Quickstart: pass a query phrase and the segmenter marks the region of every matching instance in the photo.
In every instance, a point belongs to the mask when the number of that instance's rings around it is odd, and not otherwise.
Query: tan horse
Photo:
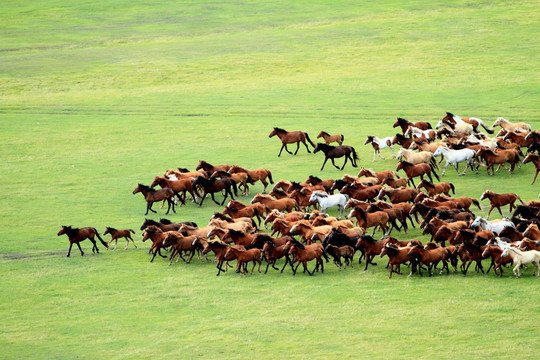
[[[323,138],[323,139],[327,145],[328,145],[333,142],[337,142],[338,144],[339,145],[343,145],[342,144],[344,140],[344,135],[340,134],[335,134],[331,135],[324,131],[322,131],[318,134],[317,138]]]
[[[526,123],[522,122],[511,123],[511,122],[501,117],[498,117],[493,124],[492,127],[500,126],[502,128],[510,131],[521,132],[525,132],[530,131],[532,130],[530,125]]]

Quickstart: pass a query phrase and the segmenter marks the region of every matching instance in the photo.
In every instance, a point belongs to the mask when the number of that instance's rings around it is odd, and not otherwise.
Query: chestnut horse
[[[176,193],[182,193],[183,197],[180,197],[180,201],[185,205],[186,196],[186,192],[190,193],[194,202],[196,202],[197,195],[193,188],[192,184],[194,179],[192,178],[188,178],[176,180],[169,180],[168,178],[156,176],[153,181],[150,185],[152,188],[158,185],[162,188],[169,188],[173,189]]]
[[[107,247],[109,247],[112,242],[112,241],[116,241],[115,246],[113,250],[116,250],[117,246],[118,239],[123,237],[127,241],[125,249],[127,249],[129,244],[130,239],[133,243],[134,247],[137,248],[136,244],[132,238],[130,233],[131,233],[135,234],[134,230],[130,229],[117,230],[117,229],[110,227],[106,227],[106,229],[103,235],[110,234],[111,236],[111,240],[107,243]]]
[[[501,150],[494,151],[485,147],[481,147],[476,153],[476,156],[482,158],[486,161],[487,165],[487,169],[486,170],[488,174],[493,176],[496,170],[494,168],[495,165],[499,165],[498,169],[505,163],[510,163],[510,174],[514,172],[515,165],[519,163],[520,159],[518,151],[513,149]],[[490,172],[490,167],[491,169],[491,175]]]
[[[319,143],[314,147],[313,153],[317,153],[318,151],[322,151],[325,155],[325,159],[321,168],[321,172],[322,171],[328,159],[330,159],[333,165],[338,169],[343,170],[348,160],[352,161],[351,162],[353,167],[357,167],[356,159],[358,161],[358,156],[354,148],[346,145],[335,146]],[[344,163],[341,169],[335,165],[334,158],[346,157]]]
[[[517,194],[513,193],[505,193],[499,194],[489,190],[487,190],[481,195],[480,200],[489,199],[491,207],[489,211],[486,219],[489,219],[490,214],[494,208],[497,208],[502,217],[503,215],[501,210],[501,206],[510,205],[509,215],[515,207],[515,203],[518,199],[522,204],[524,204],[521,198]]]
[[[70,243],[70,245],[67,256],[69,258],[72,247],[74,243],[78,246],[82,257],[84,253],[81,248],[80,242],[88,238],[93,244],[92,251],[99,254],[99,250],[93,236],[97,236],[98,238],[105,247],[108,248],[108,244],[102,239],[96,229],[92,227],[74,228],[70,225],[71,226],[63,226],[57,234],[56,236],[67,235]]]
[[[324,273],[324,264],[322,258],[324,251],[322,244],[316,243],[305,246],[301,243],[296,240],[291,238],[287,243],[283,249],[293,256],[294,260],[298,262],[298,264],[293,270],[293,276],[295,276],[298,267],[301,263],[304,268],[304,273],[306,270],[311,277],[315,271],[321,268],[321,273]],[[312,272],[309,271],[307,267],[307,262],[312,260],[316,260],[316,266]]]
[[[269,136],[270,138],[276,135],[279,137],[282,143],[282,146],[278,155],[278,158],[284,148],[289,154],[296,155],[299,149],[300,143],[301,142],[303,143],[309,153],[311,153],[306,143],[306,139],[314,148],[315,146],[310,139],[308,134],[306,132],[298,131],[289,132],[281,128],[274,127]],[[290,152],[287,148],[287,144],[291,144],[292,143],[297,143],[297,148],[294,154]]]
[[[432,129],[432,125],[426,122],[417,122],[413,123],[403,118],[398,117],[396,121],[393,125],[393,129],[399,126],[402,130],[402,134],[405,134],[409,127],[411,126],[424,130]]]
[[[540,156],[532,153],[531,153],[527,155],[523,161],[523,164],[525,164],[529,162],[531,162],[534,164],[536,172],[532,182],[531,185],[534,184],[535,181],[539,172],[540,172]]]
[[[180,195],[170,188],[164,188],[156,190],[148,186],[142,184],[138,184],[138,186],[133,190],[133,194],[140,192],[142,193],[147,203],[147,207],[145,215],[150,211],[157,213],[156,211],[151,209],[154,202],[158,202],[164,200],[168,201],[168,209],[166,213],[167,215],[172,207],[173,212],[176,212],[173,197],[177,194],[179,199]]]
[[[225,269],[221,268],[224,261],[224,256],[227,251],[229,247],[228,245],[220,241],[208,241],[203,250],[201,255],[206,255],[208,252],[213,251],[215,255],[217,262],[217,267],[218,271],[216,276],[219,276],[220,272],[227,270],[228,263],[226,263]]]
[[[442,182],[437,184],[434,184],[426,180],[422,180],[416,188],[418,189],[422,187],[426,189],[428,196],[432,197],[438,194],[439,194],[443,193],[450,197],[450,190],[453,190],[452,191],[455,196],[455,188],[453,184],[451,183],[446,182]]]
[[[324,131],[322,131],[318,134],[317,139],[322,137],[326,144],[328,145],[333,142],[337,142],[339,144],[337,145],[342,145],[342,143],[344,140],[344,135],[340,134],[335,134],[331,135]]]
[[[265,180],[268,178],[270,184],[274,184],[272,177],[271,171],[267,169],[247,170],[243,168],[238,165],[234,165],[230,168],[229,173],[233,174],[238,173],[245,173],[249,175],[251,184],[253,184],[257,181],[261,181],[264,186],[263,192],[264,194],[269,183]]]
[[[397,166],[396,171],[403,169],[407,176],[408,180],[412,185],[412,186],[416,187],[413,180],[414,177],[419,177],[423,180],[426,173],[432,183],[433,181],[431,174],[432,172],[438,181],[440,181],[440,179],[436,173],[432,165],[424,163],[422,164],[412,164],[406,161],[399,161]]]
[[[233,259],[237,259],[237,267],[243,274],[244,277],[247,272],[247,263],[253,262],[253,266],[251,271],[251,275],[257,262],[259,265],[258,270],[260,273],[261,262],[260,258],[261,250],[256,248],[247,250],[234,247],[229,247],[223,258],[228,261]]]
[[[223,171],[228,172],[231,167],[231,165],[225,164],[215,166],[203,160],[200,160],[198,166],[197,164],[196,170],[200,170],[201,169],[211,174],[215,172],[220,170]]]

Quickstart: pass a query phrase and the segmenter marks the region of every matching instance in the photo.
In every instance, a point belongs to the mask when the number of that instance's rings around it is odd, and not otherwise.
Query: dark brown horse
[[[58,236],[63,235],[67,235],[70,243],[70,245],[67,256],[69,258],[72,247],[74,243],[78,246],[82,257],[84,253],[81,248],[80,242],[88,238],[93,244],[92,251],[99,254],[99,250],[93,236],[97,236],[98,238],[105,247],[108,248],[108,244],[102,239],[96,229],[92,227],[76,228],[72,228],[72,226],[63,226],[57,234]]]
[[[229,247],[228,245],[220,241],[208,241],[203,250],[201,255],[206,255],[208,252],[213,251],[215,255],[217,262],[217,267],[218,271],[216,276],[219,276],[220,272],[227,270],[228,262],[223,270],[222,265],[225,260],[224,257]]]
[[[311,153],[306,143],[306,139],[314,148],[315,146],[310,139],[308,134],[306,132],[298,131],[289,132],[281,128],[274,127],[269,136],[270,138],[276,135],[279,137],[282,143],[282,146],[278,155],[278,158],[284,148],[289,154],[296,155],[299,149],[300,143],[301,142],[303,143],[309,153]],[[290,152],[287,148],[287,144],[291,144],[292,143],[297,143],[297,148],[294,154]]]
[[[406,161],[400,161],[397,166],[396,171],[403,169],[407,176],[409,181],[412,185],[412,186],[416,187],[413,180],[414,177],[419,177],[423,180],[425,175],[429,176],[430,182],[434,182],[431,176],[432,172],[433,174],[439,182],[441,180],[436,173],[432,165],[423,163],[414,165]]]
[[[522,204],[524,204],[521,198],[517,194],[511,193],[507,193],[499,194],[489,190],[487,190],[481,195],[480,200],[489,199],[491,206],[486,219],[489,219],[490,214],[494,208],[497,208],[502,217],[503,215],[501,210],[501,206],[510,205],[509,215],[515,207],[515,203],[518,199]]]
[[[140,192],[142,193],[147,203],[147,207],[145,215],[150,211],[157,213],[157,212],[151,209],[153,203],[165,200],[168,202],[168,209],[166,213],[167,215],[172,207],[173,212],[175,212],[175,205],[173,199],[174,196],[177,195],[173,189],[169,188],[165,188],[156,190],[148,186],[142,184],[138,184],[138,186],[133,190],[133,194]],[[180,198],[180,195],[177,196]]]
[[[134,241],[131,236],[131,233],[135,234],[135,232],[131,229],[126,229],[118,230],[114,228],[110,227],[106,227],[106,229],[103,235],[110,234],[112,239],[108,242],[107,247],[113,242],[111,241],[115,241],[115,246],[113,250],[116,250],[117,246],[118,239],[121,238],[125,238],[127,242],[126,245],[125,249],[127,249],[129,244],[129,240],[131,240],[135,248],[137,248],[137,247]]]
[[[228,195],[234,200],[233,192],[231,191],[231,187],[234,191],[234,194],[237,195],[237,191],[236,182],[233,180],[228,178],[218,179],[213,178],[209,179],[199,176],[194,180],[193,185],[194,187],[199,186],[203,189],[204,193],[198,206],[201,207],[206,196],[210,193],[212,199],[215,203],[219,205],[223,205],[226,200]],[[225,192],[224,198],[221,204],[217,202],[214,197],[214,193],[220,192],[224,190]]]
[[[432,129],[431,125],[429,123],[425,122],[417,122],[413,123],[403,118],[398,117],[396,121],[393,125],[393,129],[399,126],[402,130],[402,134],[405,134],[409,128],[411,126],[424,130]]]
[[[321,168],[321,172],[325,165],[327,160],[330,159],[333,165],[338,169],[342,170],[349,159],[351,162],[353,167],[357,167],[356,160],[359,160],[357,154],[354,148],[350,146],[345,145],[335,146],[329,145],[322,143],[318,143],[314,149],[312,153],[316,153],[321,150],[325,155],[325,159]],[[334,164],[334,158],[339,158],[341,157],[345,157],[344,165],[340,168]]]

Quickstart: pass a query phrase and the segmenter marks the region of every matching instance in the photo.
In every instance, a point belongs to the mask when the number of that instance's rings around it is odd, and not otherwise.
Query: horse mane
[[[218,219],[226,221],[230,223],[234,223],[235,221],[230,217],[224,214],[218,212],[214,212],[212,218]]]
[[[288,194],[284,191],[280,189],[274,189],[276,190],[272,190],[272,191],[281,196],[288,196]],[[295,191],[297,191],[296,189]]]
[[[244,168],[240,166],[235,164],[236,165],[234,165],[230,168],[235,168],[233,169],[238,170],[242,172],[246,172],[247,174],[247,169]]]
[[[431,188],[434,188],[435,187],[433,183],[432,183],[427,180],[422,180],[421,182],[425,185]]]
[[[322,180],[320,178],[313,175],[309,175],[309,177],[308,178],[313,180],[317,182],[322,182]]]
[[[409,121],[403,118],[399,117],[397,119],[398,123],[404,123],[406,124],[411,123]]]
[[[313,194],[314,195],[324,198],[328,198],[328,194],[324,193],[325,192],[314,191]]]
[[[172,221],[169,220],[164,218],[160,218],[159,222],[162,224],[167,225],[172,224]]]
[[[304,244],[303,244],[297,240],[293,238],[292,237],[289,241],[295,246],[303,250],[305,250],[305,248]]]
[[[109,231],[113,231],[114,232],[118,231],[118,230],[112,227],[106,227]]]
[[[254,238],[255,241],[255,237],[258,241],[258,239],[262,239],[262,241],[268,243],[273,247],[275,247],[274,239],[269,235],[267,234],[256,234]]]
[[[362,239],[367,241],[371,243],[375,243],[376,241],[372,236],[368,235],[360,235],[360,236]]]
[[[395,135],[399,140],[403,140],[407,139],[407,140],[409,139],[402,134],[396,133],[396,135]]]
[[[240,236],[244,236],[247,235],[243,232],[239,230],[232,229],[228,229],[229,233],[233,235]]]
[[[413,164],[407,161],[403,160],[399,161],[403,164],[402,165],[408,166],[412,166]]]
[[[156,190],[149,186],[139,183],[138,186],[146,190],[146,191],[155,192]]]
[[[217,176],[222,176],[231,177],[231,174],[228,172],[222,170],[218,170],[214,172],[211,176],[213,178],[215,178]]]
[[[153,225],[151,225],[147,227],[146,230],[151,233],[163,233],[162,229],[157,226]]]
[[[446,115],[452,118],[454,117],[454,114],[450,112],[446,112]]]
[[[279,133],[287,133],[287,131],[285,129],[277,127],[274,127],[274,131],[278,132]]]
[[[186,168],[184,168],[178,167],[177,170],[182,173],[186,173],[191,171],[190,170]]]
[[[321,133],[325,136],[330,136],[330,134],[324,131],[321,131]]]
[[[316,147],[320,147],[323,151],[324,153],[324,150],[330,150],[336,148],[336,146],[329,145],[325,143],[317,143]]]
[[[212,241],[208,241],[208,245],[213,246],[219,247],[220,248],[224,248],[228,247],[228,245],[219,240],[216,240]]]

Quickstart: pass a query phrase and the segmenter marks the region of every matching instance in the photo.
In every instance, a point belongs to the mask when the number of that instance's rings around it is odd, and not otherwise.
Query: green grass
[[[539,9],[533,1],[447,2],[419,1],[408,3],[390,1],[361,4],[346,1],[209,3],[71,2],[23,2],[4,6],[0,34],[0,219],[0,269],[3,277],[0,292],[0,353],[2,358],[246,358],[334,358],[514,358],[517,352],[530,359],[536,355],[534,324],[539,321],[533,298],[538,283],[529,269],[519,281],[511,277],[508,269],[504,278],[473,273],[428,278],[395,276],[389,281],[384,259],[364,273],[362,265],[343,271],[328,263],[324,275],[258,274],[244,278],[231,272],[215,277],[215,265],[198,262],[168,266],[160,258],[150,265],[146,245],[137,240],[139,248],[91,255],[89,243],[81,243],[86,254],[83,258],[75,248],[68,260],[66,236],[56,237],[61,225],[134,228],[139,234],[145,206],[142,196],[130,194],[138,182],[149,184],[154,176],[176,166],[194,168],[201,158],[213,163],[237,163],[247,168],[271,168],[274,179],[304,180],[311,174],[335,178],[358,172],[347,165],[343,173],[328,166],[321,174],[322,157],[301,149],[296,157],[285,154],[278,158],[279,140],[267,138],[272,126],[307,131],[313,139],[320,130],[345,134],[345,142],[359,151],[361,165],[378,170],[396,168],[387,151],[373,164],[371,147],[362,145],[367,135],[388,136],[397,132],[391,126],[397,116],[434,123],[447,111],[481,118],[491,124],[496,117],[528,122],[538,130]],[[489,178],[484,171],[459,178],[450,167],[444,180],[455,183],[458,196],[479,197],[483,190],[517,193],[525,200],[538,198],[538,184],[530,185],[534,171],[529,163],[510,176],[504,170]],[[195,221],[203,225],[219,207],[207,200],[201,209],[191,203],[167,217],[175,221]],[[415,230],[398,238],[424,238]],[[257,184],[251,194],[263,189]],[[154,219],[165,216],[161,209]]]

